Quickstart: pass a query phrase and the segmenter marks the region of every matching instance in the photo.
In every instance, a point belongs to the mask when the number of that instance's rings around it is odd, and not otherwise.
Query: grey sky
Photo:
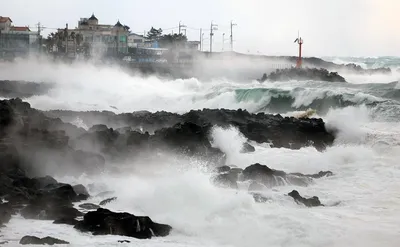
[[[124,24],[130,26],[132,31],[141,33],[153,26],[165,29],[178,26],[180,20],[191,29],[186,30],[190,40],[199,40],[199,33],[198,28],[209,29],[211,20],[219,25],[219,29],[215,34],[214,50],[220,51],[222,47],[222,33],[226,32],[225,39],[229,38],[229,24],[231,19],[239,25],[234,28],[235,42],[235,50],[243,52],[259,53],[273,55],[297,55],[297,46],[293,43],[299,29],[304,41],[304,56],[361,56],[400,55],[400,0],[204,0],[200,1],[186,0],[155,0],[151,1],[137,0],[71,0],[67,1],[53,0],[0,0],[1,11],[0,15],[11,17],[15,25],[27,25],[32,26],[39,21],[46,27],[51,28],[64,27],[66,22],[71,27],[75,27],[80,17],[90,17],[93,11],[102,24],[115,24],[118,19]],[[205,30],[205,36],[209,36],[209,31]],[[210,46],[207,39],[204,45]],[[228,49],[228,40],[224,47]],[[46,33],[53,31],[47,28]]]

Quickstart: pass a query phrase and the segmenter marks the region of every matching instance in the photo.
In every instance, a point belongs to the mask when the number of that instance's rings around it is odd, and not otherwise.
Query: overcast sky
[[[188,26],[187,33],[190,40],[199,40],[200,33],[199,28],[209,29],[212,20],[219,25],[219,30],[215,32],[213,50],[220,51],[222,47],[223,32],[227,33],[224,38],[229,39],[231,19],[238,24],[234,29],[234,47],[235,51],[276,55],[297,55],[297,46],[293,43],[299,29],[304,41],[304,56],[372,56],[393,55],[400,56],[400,0],[204,0],[200,1],[186,0],[70,0],[66,1],[56,0],[0,0],[0,16],[10,16],[15,25],[27,25],[32,26],[40,21],[43,26],[50,28],[64,27],[66,22],[71,27],[75,27],[80,17],[90,17],[93,11],[101,24],[114,24],[119,20],[124,24],[130,26],[132,31],[142,33],[152,26],[166,29],[178,26],[179,21]],[[178,31],[177,27],[164,32]],[[209,37],[209,30],[205,30],[205,36]],[[205,44],[209,49],[209,40],[205,40]],[[229,47],[226,40],[225,49]],[[47,29],[46,33],[55,30]]]

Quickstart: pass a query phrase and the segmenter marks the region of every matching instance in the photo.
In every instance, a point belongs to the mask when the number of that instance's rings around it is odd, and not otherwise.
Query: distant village
[[[47,55],[55,59],[75,60],[76,59],[89,59],[108,60],[112,59],[128,63],[186,63],[191,61],[194,54],[201,52],[201,41],[188,41],[186,35],[182,33],[168,34],[163,33],[162,29],[153,28],[142,35],[136,33],[132,33],[129,26],[123,24],[119,21],[114,24],[100,24],[99,19],[93,14],[87,18],[80,18],[77,27],[71,29],[67,25],[52,32],[46,37],[42,36],[40,24],[37,31],[31,31],[29,27],[23,26],[14,26],[11,17],[6,17],[0,16],[0,59],[5,60],[12,60],[17,57],[23,57],[29,54],[34,54]]]

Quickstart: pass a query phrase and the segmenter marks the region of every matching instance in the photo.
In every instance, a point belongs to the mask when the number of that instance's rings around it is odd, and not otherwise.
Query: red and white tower
[[[297,42],[299,46],[299,54],[298,59],[296,64],[296,68],[301,68],[302,64],[302,48],[303,40],[299,35],[298,38],[293,42],[295,43]]]

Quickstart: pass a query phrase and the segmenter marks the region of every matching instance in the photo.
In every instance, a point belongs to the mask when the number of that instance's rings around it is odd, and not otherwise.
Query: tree
[[[164,48],[171,47],[176,47],[184,45],[188,40],[186,36],[182,34],[168,34],[166,35],[162,35],[159,39],[159,43],[160,47],[166,47]]]
[[[73,31],[72,33],[71,31],[70,38],[75,41],[76,37],[76,33]]]
[[[159,39],[162,35],[163,30],[161,28],[157,29],[156,30],[153,26],[150,31],[147,34],[146,38],[153,41],[154,40],[159,40]]]
[[[77,34],[76,34],[75,38],[77,46],[80,46],[83,41],[83,35],[79,33]]]

